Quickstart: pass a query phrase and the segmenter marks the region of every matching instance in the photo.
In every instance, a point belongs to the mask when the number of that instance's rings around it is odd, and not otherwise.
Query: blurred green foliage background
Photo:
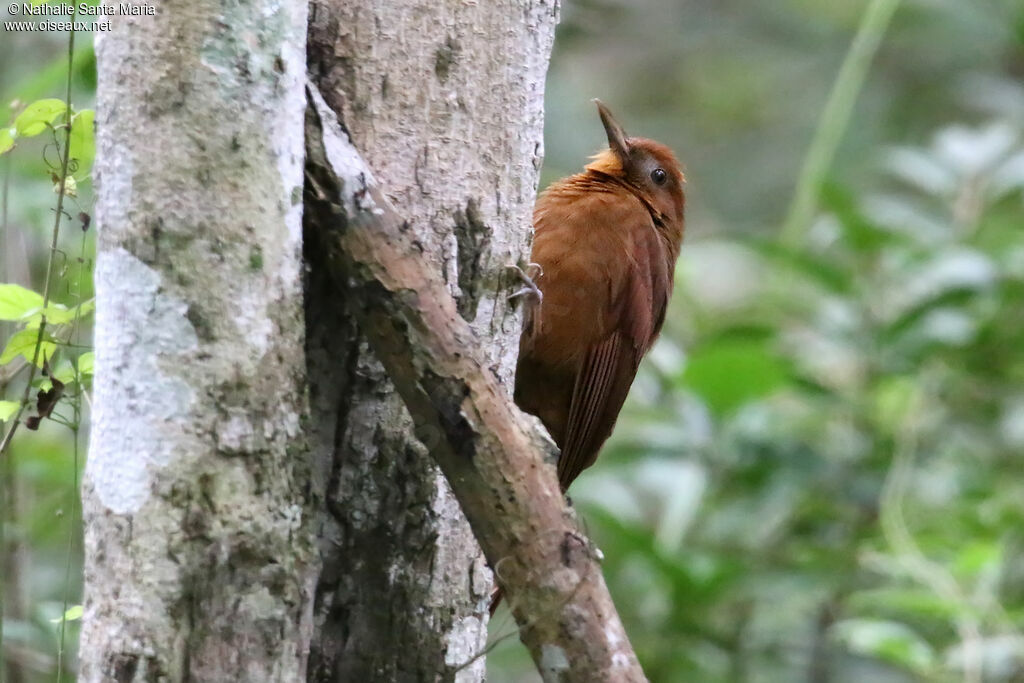
[[[867,1],[579,0],[565,3],[548,81],[545,182],[576,171],[605,140],[590,98],[608,102],[628,131],[670,144],[687,166],[688,229],[665,333],[642,369],[614,435],[594,467],[570,491],[604,555],[606,575],[631,638],[651,681],[859,682],[864,681],[1024,681],[1024,139],[1024,4],[1018,0],[907,0],[899,5],[865,81],[810,223],[793,249],[779,238],[809,146]],[[539,681],[512,632],[511,617],[503,610],[492,628],[491,681]]]
[[[565,0],[548,82],[545,183],[576,171],[605,141],[590,98],[602,97],[631,133],[672,145],[688,168],[688,232],[664,335],[642,368],[615,434],[597,464],[573,486],[572,496],[605,556],[604,569],[629,633],[651,681],[861,682],[1024,680],[1024,336],[1024,0],[903,0],[874,58],[835,157],[823,177],[813,216],[795,243],[780,240],[804,160],[868,1]],[[11,458],[1,463],[7,518],[0,583],[7,588],[4,651],[29,681],[53,680],[64,593],[78,601],[80,564],[70,430],[51,422],[38,432],[19,432]],[[0,280],[41,289],[54,206],[45,140],[28,142],[0,158],[0,172],[8,180],[7,229],[0,238]],[[0,39],[0,126],[11,119],[10,101],[62,96],[66,35],[5,34]],[[493,623],[489,678],[496,683],[538,680],[504,608]],[[71,221],[62,237],[55,298],[68,306],[92,295],[76,287],[78,270],[90,267],[91,241]],[[96,84],[90,39],[80,35],[73,101],[89,107]],[[92,186],[85,180],[68,212],[90,211]],[[0,342],[13,329],[0,323]]]
[[[82,568],[80,514],[75,484],[84,458],[87,424],[77,419],[72,400],[82,408],[82,394],[68,381],[68,392],[50,420],[44,420],[38,432],[21,428],[12,441],[9,453],[0,458],[0,514],[4,521],[0,536],[0,601],[3,605],[3,664],[0,668],[0,681],[7,683],[32,683],[57,680],[57,661],[61,653],[61,616],[65,607],[80,603]],[[57,201],[54,173],[60,171],[62,133],[49,130],[35,137],[18,139],[14,148],[0,156],[0,283],[13,283],[42,293]],[[45,98],[64,98],[67,81],[68,33],[8,32],[0,30],[0,127],[8,127],[29,103]],[[91,273],[95,230],[83,231],[79,213],[91,214],[93,201],[89,162],[68,167],[77,182],[77,196],[63,199],[64,218],[55,255],[50,295],[53,303],[70,307],[92,299]],[[74,51],[71,99],[75,112],[92,106],[95,92],[95,65],[91,35],[78,34]],[[80,325],[51,325],[50,332],[62,342],[53,370],[88,352],[91,341],[91,315]],[[26,358],[0,354],[0,400],[20,401],[28,368]],[[79,622],[68,620],[65,628],[62,680],[72,681]],[[0,320],[0,348],[9,351],[12,336],[24,325]],[[37,375],[34,385],[49,381]]]

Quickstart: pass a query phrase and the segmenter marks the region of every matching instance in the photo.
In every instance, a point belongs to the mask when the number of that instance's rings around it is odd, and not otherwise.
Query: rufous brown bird
[[[611,433],[641,361],[660,333],[673,286],[673,274],[684,233],[684,175],[671,149],[650,139],[628,137],[606,106],[595,100],[610,145],[586,164],[584,171],[553,183],[540,196],[534,209],[534,236],[531,259],[536,268],[536,284],[540,292],[527,309],[521,338],[514,397],[518,406],[542,420],[560,450],[558,476],[563,491],[590,465]]]
[[[540,418],[560,450],[557,471],[564,492],[583,469],[592,465],[614,426],[640,364],[662,328],[673,285],[673,274],[684,233],[684,175],[671,149],[650,139],[628,137],[605,105],[595,100],[610,145],[586,164],[584,171],[553,183],[540,196],[534,209],[534,237],[530,261],[537,273],[534,279],[519,271],[528,286],[512,296],[529,295],[518,358],[514,398],[520,408]],[[489,610],[492,616],[501,600],[502,590],[494,589]]]

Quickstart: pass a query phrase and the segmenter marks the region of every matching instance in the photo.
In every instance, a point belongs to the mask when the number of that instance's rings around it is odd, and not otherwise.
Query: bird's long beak
[[[593,100],[597,106],[601,120],[606,132],[610,149],[624,162],[628,159],[630,149],[625,132],[618,122],[614,118],[610,110],[598,99]]]

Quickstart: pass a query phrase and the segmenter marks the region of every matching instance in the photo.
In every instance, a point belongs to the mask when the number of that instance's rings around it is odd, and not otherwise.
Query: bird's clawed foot
[[[538,278],[543,275],[543,269],[538,263],[529,263],[525,271],[515,264],[509,264],[507,268],[515,272],[518,278],[525,286],[508,296],[508,300],[512,301],[518,298],[526,296],[530,300],[534,301],[539,304],[543,299],[543,293],[533,279]],[[526,271],[536,271],[532,278]]]

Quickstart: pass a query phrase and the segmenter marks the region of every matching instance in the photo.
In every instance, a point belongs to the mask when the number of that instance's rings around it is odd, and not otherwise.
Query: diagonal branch
[[[524,641],[545,681],[646,681],[600,573],[600,552],[581,533],[575,515],[562,496],[553,467],[554,446],[539,435],[534,423],[514,406],[506,390],[478,358],[479,340],[457,311],[456,304],[437,273],[420,256],[406,228],[315,87],[310,86],[307,119],[306,210],[314,212],[328,268],[352,306],[362,330],[388,372],[414,420],[417,437],[424,443],[448,480],[509,601]]]

